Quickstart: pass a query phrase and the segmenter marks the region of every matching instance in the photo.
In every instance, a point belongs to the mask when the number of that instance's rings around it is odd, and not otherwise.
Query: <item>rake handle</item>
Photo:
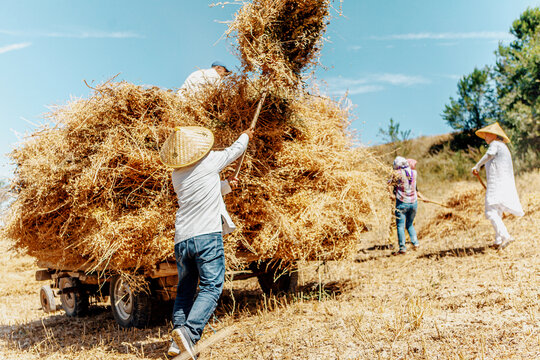
[[[250,126],[249,129],[253,130],[254,129],[256,124],[263,104],[267,95],[267,91],[265,91],[260,99],[255,113]],[[234,174],[235,179],[238,175],[242,164],[246,154],[245,150],[241,157],[236,166],[236,167]]]
[[[434,204],[444,207],[448,208],[448,206],[439,202],[434,201],[430,200],[422,200],[425,202]]]
[[[474,173],[474,174],[477,178],[483,187],[484,189],[488,189],[487,188],[483,181],[478,172]]]

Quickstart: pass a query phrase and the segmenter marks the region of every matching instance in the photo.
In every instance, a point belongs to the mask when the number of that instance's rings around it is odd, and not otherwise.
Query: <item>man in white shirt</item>
[[[179,207],[176,215],[175,228],[175,251],[179,280],[173,312],[173,322],[174,328],[172,335],[174,341],[169,350],[170,355],[184,351],[190,354],[191,358],[195,359],[194,345],[200,338],[204,328],[215,309],[223,288],[225,269],[224,249],[222,236],[233,231],[235,227],[226,209],[221,190],[229,185],[220,181],[220,173],[223,169],[241,156],[253,135],[253,130],[247,130],[229,147],[220,151],[211,151],[195,164],[175,169],[172,174],[173,186],[177,195]],[[197,295],[197,285],[199,285],[199,291]]]
[[[189,75],[182,86],[180,88],[177,93],[179,96],[184,97],[188,93],[193,93],[201,90],[204,86],[211,85],[217,86],[220,83],[222,78],[231,73],[226,66],[226,65],[219,61],[216,61],[212,64],[210,69],[201,69],[194,72]]]

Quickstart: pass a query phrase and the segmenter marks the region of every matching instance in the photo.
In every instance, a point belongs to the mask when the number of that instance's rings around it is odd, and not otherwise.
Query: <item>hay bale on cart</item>
[[[35,257],[46,270],[36,273],[38,279],[52,281],[67,313],[76,316],[84,312],[90,296],[110,296],[113,312],[120,325],[143,327],[150,321],[152,304],[174,298],[176,271],[173,258],[174,216],[177,204],[168,169],[159,162],[158,150],[176,125],[198,125],[210,128],[215,135],[217,149],[229,144],[247,127],[263,92],[268,94],[261,110],[255,138],[250,143],[241,173],[241,186],[226,198],[227,206],[239,230],[224,240],[228,267],[234,270],[250,268],[265,291],[288,288],[294,281],[294,274],[283,272],[298,260],[337,259],[351,257],[357,250],[359,236],[369,225],[388,222],[391,203],[384,194],[387,170],[366,148],[353,148],[352,137],[347,131],[349,112],[331,99],[308,93],[299,86],[301,71],[315,59],[328,16],[328,1],[271,1],[275,8],[267,7],[268,0],[258,0],[244,6],[231,26],[231,34],[236,32],[244,71],[229,77],[220,85],[180,98],[172,91],[138,86],[124,82],[108,82],[97,87],[89,98],[71,102],[48,114],[52,124],[30,135],[11,155],[16,167],[12,188],[17,195],[4,230],[16,247]],[[54,297],[47,287],[40,293],[44,309],[55,309]],[[248,54],[245,44],[260,50]],[[253,38],[244,41],[248,34],[255,34]],[[284,19],[291,20],[285,28]]]

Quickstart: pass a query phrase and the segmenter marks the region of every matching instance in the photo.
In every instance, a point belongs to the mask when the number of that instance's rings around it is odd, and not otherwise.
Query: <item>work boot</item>
[[[172,339],[171,338],[171,343],[168,350],[168,354],[170,357],[174,357],[180,354],[180,350],[178,346],[174,340]]]
[[[185,352],[189,354],[192,360],[196,360],[197,359],[194,347],[194,344],[190,336],[185,327],[179,327],[181,328],[174,329],[171,334],[173,339],[178,346],[181,352]]]

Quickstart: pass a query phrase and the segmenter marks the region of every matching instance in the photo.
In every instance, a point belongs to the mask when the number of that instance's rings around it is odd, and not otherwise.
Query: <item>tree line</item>
[[[539,119],[540,103],[539,99],[540,89],[540,7],[529,8],[521,14],[520,18],[513,22],[510,30],[513,40],[507,45],[500,43],[495,53],[496,58],[495,65],[476,68],[469,74],[464,76],[457,83],[457,98],[450,97],[450,102],[445,107],[442,114],[443,119],[453,128],[462,132],[472,134],[478,129],[497,120],[506,129],[513,143],[513,150],[521,170],[525,170],[540,167],[540,124]]]

